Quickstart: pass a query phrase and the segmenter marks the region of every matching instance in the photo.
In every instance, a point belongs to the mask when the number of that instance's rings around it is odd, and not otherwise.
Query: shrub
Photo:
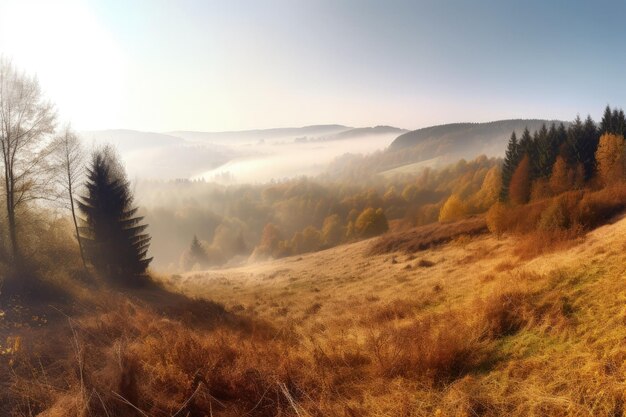
[[[617,185],[612,187],[607,188],[591,193],[586,193],[580,200],[576,214],[578,223],[587,229],[595,227],[605,222],[626,208],[626,187],[623,185]]]
[[[506,206],[500,202],[496,202],[488,211],[486,215],[486,220],[487,226],[490,232],[495,234],[499,236],[506,230],[508,222],[507,221],[507,215],[508,215]]]
[[[566,229],[569,224],[568,215],[560,199],[554,199],[550,205],[543,211],[537,226],[538,230],[549,231]]]

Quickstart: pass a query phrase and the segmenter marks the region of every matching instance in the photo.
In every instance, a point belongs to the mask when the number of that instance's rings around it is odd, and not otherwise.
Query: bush
[[[559,230],[566,229],[569,225],[569,220],[568,215],[560,199],[554,199],[550,205],[542,212],[541,217],[537,226],[537,230],[548,231]]]
[[[623,211],[626,207],[626,186],[622,185],[618,185],[600,190],[592,193],[585,194],[578,204],[577,219],[580,224],[587,229],[595,227],[602,224],[617,214]]]
[[[507,215],[508,215],[506,206],[502,202],[497,202],[489,209],[486,215],[486,220],[487,226],[490,232],[495,234],[499,237],[506,229],[508,224],[507,219]]]

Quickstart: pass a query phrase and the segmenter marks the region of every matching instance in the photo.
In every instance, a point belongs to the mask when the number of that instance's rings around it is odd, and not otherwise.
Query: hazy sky
[[[195,1],[137,0],[0,0],[0,52],[28,71],[37,73],[50,98],[57,103],[60,113],[79,129],[128,128],[157,131],[180,130],[226,130],[333,123],[361,126],[383,124],[412,128],[453,121],[482,121],[506,118],[571,118],[578,112],[598,116],[605,104],[626,105],[626,1],[485,1],[249,0]]]

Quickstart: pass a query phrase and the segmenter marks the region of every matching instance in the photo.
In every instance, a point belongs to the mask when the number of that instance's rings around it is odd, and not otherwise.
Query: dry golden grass
[[[451,223],[435,223],[424,226],[417,227],[410,230],[386,235],[377,240],[372,246],[370,253],[374,255],[385,253],[404,251],[410,253],[423,250],[455,240],[461,243],[467,242],[473,237],[487,232],[487,225],[484,217],[472,217],[467,219],[462,220]]]
[[[626,220],[595,230],[569,248],[529,259],[517,255],[519,239],[482,235],[431,248],[409,255],[402,251],[370,255],[371,240],[316,253],[232,269],[187,274],[163,281],[170,287],[184,293],[217,301],[226,307],[165,295],[161,292],[101,295],[69,310],[71,321],[58,316],[52,325],[30,326],[27,330],[1,326],[16,350],[0,357],[0,370],[7,373],[0,400],[1,415],[32,415],[44,410],[47,416],[121,416],[132,415],[169,416],[241,416],[498,416],[505,415],[622,416],[626,389],[626,307],[626,284],[624,280]]]

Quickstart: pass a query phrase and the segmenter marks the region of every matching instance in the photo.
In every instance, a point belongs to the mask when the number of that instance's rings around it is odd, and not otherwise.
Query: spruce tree
[[[520,158],[519,145],[515,131],[513,132],[508,143],[508,144],[502,169],[502,184],[500,194],[500,200],[505,201],[508,197],[508,192],[510,181],[519,162]]]
[[[528,128],[526,127],[523,132],[519,142],[520,155],[527,154],[531,154],[534,146],[533,142],[533,138]]]
[[[537,160],[537,177],[545,178],[551,175],[552,167],[556,159],[558,153],[557,132],[556,127],[553,123],[548,131],[544,123],[538,134],[536,146]]]
[[[600,134],[609,133],[613,133],[612,122],[612,113],[611,109],[609,105],[607,105],[604,111],[602,119],[599,126]]]
[[[138,283],[138,277],[145,272],[152,258],[147,258],[150,237],[145,231],[148,225],[142,224],[143,217],[136,216],[138,208],[132,206],[133,197],[123,169],[112,148],[106,147],[93,153],[91,163],[87,170],[86,193],[77,203],[83,215],[81,231],[87,257],[96,269],[110,279],[126,283]]]
[[[591,179],[595,173],[595,153],[597,149],[599,141],[599,137],[598,130],[592,118],[588,115],[583,125],[581,149],[582,160],[579,162],[583,164],[584,172],[584,179],[587,180]]]
[[[624,119],[624,115],[622,110],[614,109],[612,113],[611,130],[613,131],[609,132],[618,135],[623,135],[626,123]]]
[[[558,155],[563,156],[567,162],[570,159],[569,148],[567,141],[568,135],[567,129],[563,123],[560,123],[557,129]]]
[[[207,253],[201,244],[196,235],[194,235],[191,245],[189,249],[189,254],[188,263],[191,268],[193,265],[197,264],[203,267],[207,265],[209,260]]]
[[[568,130],[567,144],[569,161],[568,159],[568,165],[574,166],[578,163],[582,163],[584,157],[583,153],[584,127],[582,121],[578,115],[570,126]]]
[[[618,135],[626,135],[626,117],[622,109],[612,109],[607,105],[603,114],[603,116],[598,130],[600,135],[606,133]]]
[[[536,130],[532,136],[527,126],[523,132],[519,142],[520,156],[519,155],[520,161],[524,155],[527,155],[529,159],[529,177],[531,181],[537,177],[538,171],[538,148],[537,143],[539,139],[539,134]]]

